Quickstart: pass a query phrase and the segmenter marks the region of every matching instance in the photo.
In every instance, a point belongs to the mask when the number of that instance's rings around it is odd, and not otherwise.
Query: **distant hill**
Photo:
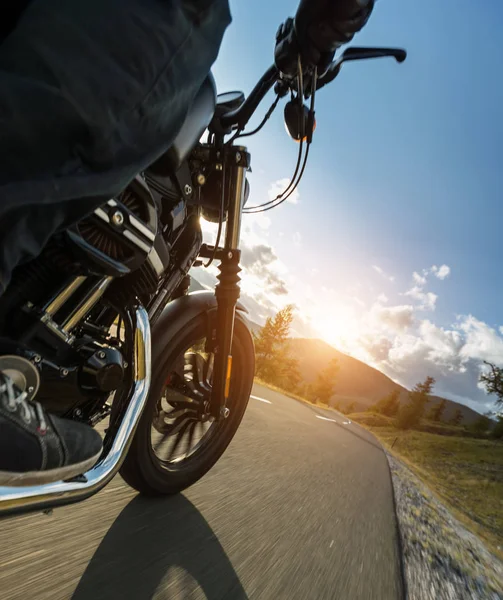
[[[364,411],[395,389],[400,390],[400,402],[405,403],[408,398],[408,390],[395,382],[378,370],[364,363],[337,350],[322,340],[318,339],[293,338],[289,341],[292,356],[298,360],[301,374],[305,382],[311,383],[320,371],[324,369],[332,358],[336,358],[339,362],[340,369],[336,387],[336,393],[331,400],[343,406],[354,403],[354,412]],[[442,419],[448,420],[453,417],[457,409],[461,410],[463,417],[463,424],[470,424],[480,417],[480,414],[465,405],[446,399],[446,408]],[[209,289],[191,276],[190,292]],[[443,399],[433,395],[431,400],[428,404],[426,410],[439,403]],[[257,334],[262,327],[258,324],[248,319],[252,331]]]
[[[400,402],[406,403],[408,395],[408,390],[394,382],[388,377],[376,369],[335,349],[327,343],[319,339],[292,338],[289,343],[291,355],[299,361],[300,372],[305,382],[312,382],[320,371],[324,369],[332,358],[337,358],[340,367],[333,401],[345,406],[352,402],[356,403],[354,412],[363,411],[396,388],[400,391]],[[471,423],[480,417],[479,413],[466,406],[450,400],[446,399],[446,409],[442,418],[448,420],[453,417],[457,409],[461,410],[464,424]],[[443,399],[433,395],[432,400],[428,403],[426,411]]]

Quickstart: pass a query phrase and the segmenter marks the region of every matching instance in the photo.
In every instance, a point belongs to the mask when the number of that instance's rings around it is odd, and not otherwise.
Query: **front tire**
[[[194,348],[202,349],[202,342],[208,334],[208,319],[206,314],[200,314],[189,322],[181,324],[179,331],[172,335],[162,350],[156,348],[157,357],[152,366],[152,382],[148,401],[120,473],[127,483],[142,494],[152,496],[175,494],[192,485],[205,475],[221,456],[233,438],[240,424],[248,402],[253,382],[255,365],[253,339],[247,326],[237,313],[236,317],[232,350],[233,364],[229,397],[227,405],[230,410],[228,418],[211,424],[199,442],[190,450],[195,429],[204,426],[196,420],[195,413],[183,407],[192,407],[193,400],[170,388],[167,380],[172,381],[177,372],[187,370],[187,355],[190,362],[200,364],[202,359],[194,359]],[[164,442],[158,442],[159,432],[170,442],[170,435],[174,440],[171,447],[181,444],[174,436],[180,437],[184,424],[178,423],[180,416],[169,419],[170,415],[187,415],[189,437],[187,453],[170,460],[163,458],[154,446],[163,446]],[[188,392],[197,398],[205,387],[198,385],[196,391]],[[167,400],[172,413],[165,411]]]

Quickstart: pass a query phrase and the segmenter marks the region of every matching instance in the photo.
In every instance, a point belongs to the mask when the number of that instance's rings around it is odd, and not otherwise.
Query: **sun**
[[[349,349],[357,339],[359,335],[359,325],[358,320],[353,310],[346,307],[335,306],[317,311],[317,314],[312,316],[312,325],[318,332],[321,338],[330,344],[340,349]]]

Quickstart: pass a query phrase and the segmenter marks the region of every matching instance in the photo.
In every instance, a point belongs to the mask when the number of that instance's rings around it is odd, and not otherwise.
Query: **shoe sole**
[[[67,480],[84,473],[96,464],[101,455],[101,451],[94,456],[82,462],[54,469],[39,471],[30,471],[22,473],[12,472],[0,471],[0,486],[19,487],[23,487],[57,482]]]

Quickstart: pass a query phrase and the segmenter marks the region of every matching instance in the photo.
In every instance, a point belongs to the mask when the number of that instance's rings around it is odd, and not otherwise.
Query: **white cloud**
[[[430,311],[434,311],[435,309],[438,296],[432,292],[426,292],[424,289],[427,283],[429,274],[434,274],[438,279],[443,280],[450,274],[450,268],[444,264],[439,267],[435,264],[428,269],[423,269],[421,273],[414,271],[412,275],[413,281],[413,286],[403,294],[417,301],[417,307],[419,310]]]
[[[458,331],[444,329],[436,326],[428,320],[421,321],[419,329],[419,334],[423,342],[428,349],[427,359],[439,365],[445,366],[449,370],[459,370],[462,366],[463,361],[460,354],[463,344],[463,339],[461,335]]]
[[[416,272],[413,273],[413,278],[416,285],[423,286],[425,285],[427,280],[425,276],[423,275],[421,275]]]
[[[407,329],[412,326],[414,319],[413,314],[414,310],[411,305],[402,305],[389,307],[385,307],[375,303],[370,310],[370,316],[371,324],[381,326],[386,329],[393,331],[402,331]]]
[[[371,311],[372,319],[367,318],[366,330],[352,350],[352,354],[372,364],[403,385],[409,388],[429,374],[436,379],[435,393],[459,401],[481,412],[494,407],[494,398],[486,395],[484,389],[479,383],[479,377],[483,366],[481,361],[487,360],[503,367],[503,336],[499,330],[492,327],[470,315],[459,317],[456,323],[449,328],[440,327],[428,320],[414,321],[414,314],[402,307],[393,307],[392,313],[379,313],[375,305]]]
[[[380,275],[385,279],[386,279],[391,282],[394,282],[395,278],[393,275],[390,275],[385,272],[382,268],[377,265],[372,265],[372,268]]]
[[[429,311],[434,311],[438,297],[437,295],[431,292],[424,292],[421,286],[414,286],[403,294],[410,297],[418,302],[417,308],[420,310]]]
[[[449,275],[451,271],[451,270],[449,266],[445,264],[444,264],[439,267],[438,268],[435,264],[431,267],[431,271],[438,279],[442,280],[446,279]]]
[[[387,303],[388,301],[388,297],[383,293],[382,293],[377,297],[378,302],[383,303]]]
[[[301,247],[302,237],[301,233],[297,231],[293,235],[293,242],[296,247]]]
[[[281,194],[290,184],[291,180],[288,178],[284,178],[276,181],[272,183],[268,191],[268,196],[270,201],[275,200],[279,194]],[[299,200],[299,194],[298,189],[294,189],[296,190],[288,197],[286,201],[292,204],[298,204]]]
[[[463,333],[465,337],[465,343],[460,353],[461,357],[466,359],[471,358],[481,361],[486,360],[503,367],[503,339],[497,331],[485,323],[470,315],[459,320],[459,328]]]
[[[264,232],[270,228],[271,223],[271,219],[266,214],[262,213],[249,213],[243,215],[243,220],[244,228],[252,228],[254,224],[258,226],[258,228]]]
[[[242,244],[241,265],[246,275],[246,279],[243,282],[243,289],[253,294],[254,283],[257,288],[256,292],[259,293],[259,290],[272,300],[271,295],[284,296],[288,294],[288,290],[285,282],[278,271],[278,258],[271,246],[264,244],[259,244],[250,246]]]

